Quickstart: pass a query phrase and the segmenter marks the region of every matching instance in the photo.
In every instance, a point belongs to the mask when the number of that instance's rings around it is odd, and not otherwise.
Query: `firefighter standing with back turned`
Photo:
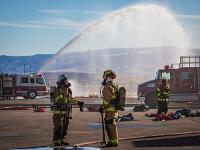
[[[72,98],[72,92],[70,88],[68,88],[72,85],[68,82],[68,80],[66,76],[62,74],[63,75],[60,75],[57,82],[57,86],[54,91],[50,93],[51,98],[53,101],[52,107],[51,108],[53,112],[53,126],[54,124],[53,133],[53,142],[54,146],[69,145],[69,143],[65,142],[64,139],[67,134],[68,127],[69,123],[70,114],[72,106],[73,105],[79,105],[80,109],[80,111],[83,111],[83,102],[77,101],[76,100]]]
[[[170,92],[169,87],[167,83],[167,80],[166,79],[162,79],[162,84],[159,86],[158,87],[156,91],[156,92],[158,99],[158,108],[157,117],[158,117],[162,114],[164,113],[166,115],[168,111],[168,104],[169,94]]]
[[[103,108],[102,106],[100,110],[101,114],[104,110],[105,114],[105,127],[109,140],[105,147],[109,147],[116,146],[118,145],[118,133],[116,123],[116,119],[118,115],[118,113],[116,109],[115,108],[116,95],[118,90],[118,86],[117,85],[113,83],[113,79],[117,78],[116,77],[115,73],[111,70],[107,70],[103,73],[103,77],[104,81],[102,83],[103,87],[104,85],[102,92],[103,104]]]

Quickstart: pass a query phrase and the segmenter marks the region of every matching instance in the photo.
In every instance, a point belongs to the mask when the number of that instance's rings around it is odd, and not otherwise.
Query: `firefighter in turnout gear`
[[[168,104],[169,94],[170,92],[169,87],[167,83],[167,80],[166,79],[162,79],[162,84],[159,86],[158,87],[156,91],[157,96],[158,100],[158,109],[157,116],[160,117],[158,116],[164,113],[166,115],[168,111]]]
[[[68,81],[67,77],[64,75],[60,75],[57,82],[57,86],[54,90],[54,91],[50,93],[51,99],[53,99],[52,106],[51,104],[51,109],[53,112],[53,126],[54,124],[53,133],[53,144],[56,146],[64,145],[68,145],[70,144],[64,141],[65,137],[66,136],[68,131],[69,119],[71,119],[72,105],[77,105],[81,106],[80,108],[81,112],[83,109],[83,104],[85,103],[76,100],[72,98],[72,91],[70,88],[71,84]]]
[[[99,111],[105,111],[105,127],[109,140],[107,144],[105,145],[108,147],[117,146],[118,144],[118,133],[116,124],[116,120],[118,115],[118,113],[115,107],[115,103],[118,89],[118,86],[117,85],[113,83],[113,79],[117,78],[116,77],[115,73],[111,70],[107,70],[103,73],[103,77],[104,81],[102,83],[103,87],[104,86],[102,91],[103,105],[102,110]]]

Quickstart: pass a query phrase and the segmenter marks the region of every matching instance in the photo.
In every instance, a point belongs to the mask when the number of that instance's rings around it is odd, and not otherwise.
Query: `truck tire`
[[[35,99],[37,95],[36,91],[32,90],[28,92],[28,97],[31,99]]]
[[[148,108],[157,108],[158,102],[155,92],[154,92],[147,94],[145,97],[145,102],[144,100],[145,104],[146,105],[150,107]]]

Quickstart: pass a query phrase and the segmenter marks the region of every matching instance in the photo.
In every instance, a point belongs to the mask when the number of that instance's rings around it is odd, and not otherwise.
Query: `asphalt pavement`
[[[133,112],[132,107],[128,107],[124,112],[120,112],[120,115],[131,113],[134,115],[134,121],[118,122],[118,128],[120,141],[118,147],[106,148],[101,145],[102,137],[101,118],[99,112],[90,112],[84,107],[84,112],[80,112],[78,108],[74,108],[73,111],[72,120],[70,120],[69,132],[66,141],[70,143],[70,146],[78,145],[82,147],[83,150],[86,147],[95,148],[109,150],[115,149],[119,150],[144,149],[178,149],[200,149],[200,117],[191,117],[168,121],[152,121],[153,118],[149,118],[145,117],[145,114],[156,113],[157,109],[152,109],[146,112]],[[45,112],[34,112],[31,108],[27,107],[27,109],[0,109],[0,149],[2,150],[11,149],[28,148],[32,147],[32,149],[41,147],[47,150],[52,143],[52,131],[53,127],[52,122],[52,114],[49,108],[45,108]],[[15,104],[20,107],[19,103],[30,105],[34,103],[40,102],[40,104],[49,103],[49,98],[44,99],[30,100],[8,101],[7,102],[3,101],[0,102],[0,108],[11,107],[9,108],[16,107]],[[177,108],[171,108],[168,112],[175,112]],[[194,111],[198,110],[198,107],[197,107],[191,110]],[[89,103],[94,100],[85,100]],[[182,108],[186,108],[187,105],[182,105]],[[7,107],[6,103],[11,105]]]

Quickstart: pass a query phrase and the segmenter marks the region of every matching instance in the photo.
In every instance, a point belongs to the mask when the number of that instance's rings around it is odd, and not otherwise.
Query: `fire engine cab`
[[[10,97],[14,97],[19,96],[23,97],[26,99],[31,98],[29,99],[33,99],[37,97],[35,96],[43,96],[47,94],[48,92],[48,91],[43,75],[31,74],[14,74],[16,75],[10,74],[11,75],[1,73],[0,76],[0,97],[3,99],[10,99]]]
[[[146,105],[150,106],[151,107],[156,107],[157,105],[156,89],[161,83],[162,78],[167,79],[170,89],[171,93],[169,97],[169,101],[178,102],[200,102],[200,56],[181,56],[180,59],[179,67],[178,68],[174,68],[172,64],[171,67],[168,65],[165,66],[164,69],[160,69],[158,70],[156,78],[152,80],[142,83],[138,85],[138,99],[142,99]]]

